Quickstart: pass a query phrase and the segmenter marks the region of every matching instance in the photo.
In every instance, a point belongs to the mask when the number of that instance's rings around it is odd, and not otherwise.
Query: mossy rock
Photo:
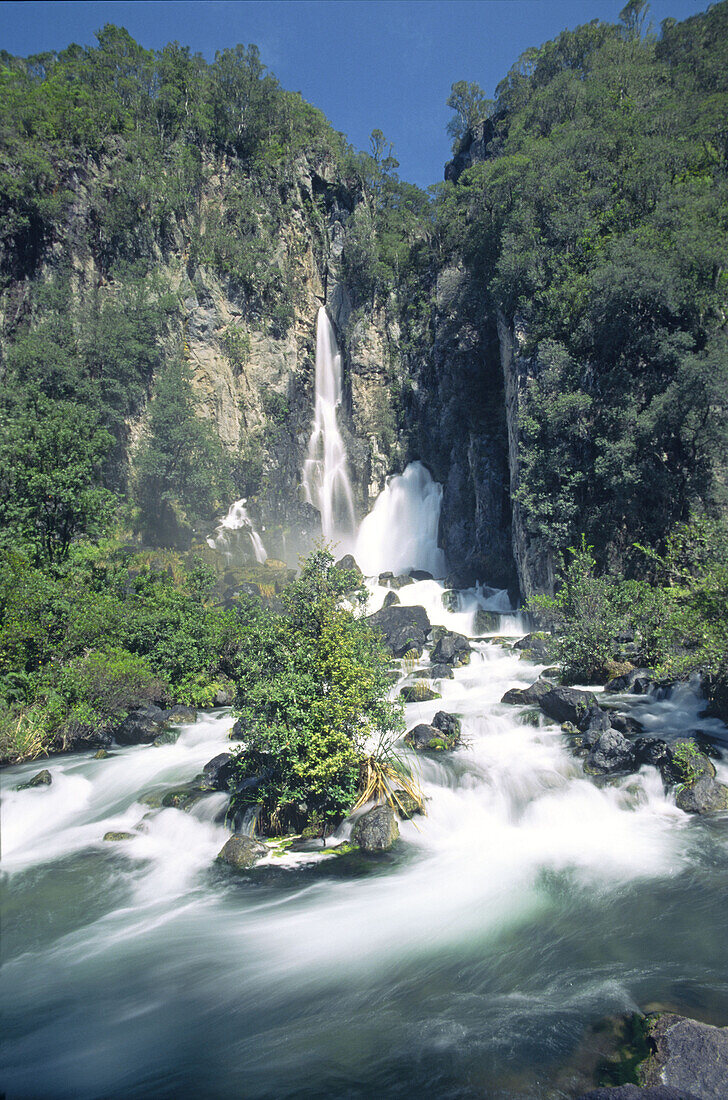
[[[35,775],[25,783],[18,785],[15,789],[19,791],[23,790],[36,788],[51,785],[52,781],[51,773],[46,768]]]
[[[112,755],[105,749],[101,748],[93,755],[92,759],[96,760],[107,759]]]
[[[176,743],[180,735],[179,731],[168,729],[157,735],[152,743],[153,746],[160,747]]]
[[[122,831],[110,831],[104,834],[103,840],[107,842],[118,842],[133,839],[135,838],[135,834],[130,832]]]
[[[403,789],[399,788],[392,792],[393,803],[395,811],[402,820],[410,820],[413,816],[420,815],[424,813],[423,805],[412,795]]]
[[[441,694],[433,690],[427,681],[423,680],[418,680],[413,684],[405,686],[399,693],[399,698],[405,703],[409,703],[430,701],[441,698]]]

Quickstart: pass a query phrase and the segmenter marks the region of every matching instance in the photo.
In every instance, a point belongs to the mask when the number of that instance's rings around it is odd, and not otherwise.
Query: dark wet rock
[[[446,751],[454,747],[448,740],[441,730],[429,724],[421,723],[411,729],[405,736],[404,741],[410,747],[419,752],[431,751],[436,752]]]
[[[386,851],[391,848],[399,836],[399,829],[395,814],[391,807],[385,804],[374,808],[361,816],[357,821],[352,832],[352,840],[359,845],[362,850],[372,852]]]
[[[539,679],[527,688],[517,688],[509,689],[504,695],[501,700],[502,703],[521,706],[527,705],[531,706],[539,704],[542,696],[548,693],[552,690],[554,685],[546,681]]]
[[[578,725],[591,708],[597,708],[597,701],[593,693],[549,684],[549,690],[541,695],[537,701],[543,711],[558,723],[571,722]]]
[[[627,772],[633,770],[636,762],[634,750],[623,734],[613,728],[600,733],[591,747],[584,763],[584,769],[589,774],[608,774],[618,772]]]
[[[398,590],[406,586],[414,583],[412,577],[407,574],[401,574],[394,577],[388,582],[388,586],[392,589]]]
[[[36,788],[51,785],[52,781],[52,777],[49,770],[45,769],[39,772],[26,782],[17,786],[15,790],[22,790]]]
[[[201,787],[205,789],[223,791],[229,790],[229,785],[235,774],[234,757],[229,753],[221,753],[207,762],[203,768]]]
[[[164,721],[175,725],[196,723],[198,715],[194,708],[180,704],[176,704],[175,706],[163,712]]]
[[[581,732],[603,732],[611,728],[610,716],[598,706],[592,706],[587,710],[578,723],[578,727]]]
[[[607,682],[604,686],[604,691],[608,693],[619,694],[627,693],[644,695],[650,691],[654,683],[654,671],[648,668],[636,668]]]
[[[103,759],[109,758],[111,754],[104,748],[100,748],[94,755],[93,758],[98,760]]]
[[[460,739],[461,733],[461,721],[456,715],[443,711],[438,711],[433,718],[431,725],[438,729],[448,738],[456,741]]]
[[[389,590],[384,599],[383,608],[387,608],[391,606],[398,605],[401,603],[400,599],[396,592]]]
[[[247,870],[268,853],[266,845],[247,835],[233,835],[226,842],[216,859],[227,864],[237,870]]]
[[[110,831],[104,834],[103,840],[109,842],[116,842],[128,840],[135,838],[135,834],[130,832],[122,831]]]
[[[481,635],[494,633],[499,631],[501,626],[501,615],[497,612],[488,610],[478,609],[475,613],[473,623],[473,630],[475,635]]]
[[[162,808],[173,808],[188,811],[210,792],[202,787],[199,781],[192,780],[192,782],[173,788],[162,794],[161,803]]]
[[[388,586],[389,581],[391,581],[394,577],[394,573],[391,571],[386,571],[378,574],[378,583],[382,586]]]
[[[639,737],[632,743],[637,766],[646,764],[658,767],[666,781],[673,782],[673,755],[667,743],[661,739],[650,737]]]
[[[709,776],[702,776],[694,784],[681,786],[676,793],[676,805],[685,812],[702,815],[707,815],[720,812],[728,811],[728,786]]]
[[[652,1087],[642,1088],[633,1084],[627,1084],[614,1087],[597,1088],[581,1095],[577,1100],[703,1100],[693,1093],[684,1090],[662,1085]]]
[[[728,1095],[728,1027],[716,1027],[670,1013],[665,1013],[649,1021],[648,1040],[653,1052],[640,1068],[640,1077],[643,1084],[652,1088],[673,1088],[682,1100],[687,1097],[697,1097],[701,1100],[724,1100]],[[641,1092],[639,1100],[646,1094]]]
[[[435,664],[443,663],[457,667],[468,662],[472,651],[469,641],[465,636],[448,630],[437,642],[431,653],[431,661]]]
[[[630,715],[609,712],[609,715],[612,727],[627,735],[643,734],[644,730],[643,724]]]
[[[162,747],[176,743],[180,735],[180,731],[167,729],[157,735],[152,743],[156,747]]]
[[[428,571],[416,569],[409,570],[409,575],[413,581],[417,581],[430,580],[434,579],[432,574]]]
[[[460,596],[457,591],[449,590],[444,590],[441,597],[443,607],[448,611],[454,613],[458,612],[460,609]]]
[[[414,816],[423,814],[423,805],[412,795],[399,787],[391,793],[394,800],[396,812],[401,819],[405,820],[409,820]]]
[[[422,669],[416,670],[410,675],[417,678],[425,678],[433,680],[446,678],[453,679],[453,670],[452,666],[444,664],[432,664]]]
[[[542,632],[535,632],[527,635],[515,643],[514,648],[523,652],[530,659],[536,662],[544,662],[550,659],[549,636]]]
[[[151,707],[136,708],[123,720],[113,733],[115,740],[122,745],[151,744],[164,729],[166,725],[165,711],[160,708],[149,706]]]
[[[385,647],[396,657],[402,657],[413,650],[421,656],[431,626],[427,613],[422,606],[389,606],[368,617],[369,624],[381,633]]]
[[[364,575],[361,569],[352,554],[346,554],[335,563],[335,567],[340,570],[344,570],[352,572],[356,575],[358,582],[362,582],[364,579]]]
[[[440,693],[436,692],[425,680],[419,679],[414,683],[403,687],[399,693],[399,698],[406,704],[418,702],[425,702],[440,698]]]

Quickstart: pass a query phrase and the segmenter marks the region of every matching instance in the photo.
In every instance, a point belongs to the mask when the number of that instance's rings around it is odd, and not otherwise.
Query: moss
[[[603,1023],[602,1030],[609,1030],[613,1031],[614,1051],[598,1064],[596,1072],[597,1084],[601,1086],[616,1086],[626,1084],[639,1084],[639,1066],[651,1054],[648,1041],[649,1031],[649,1019],[638,1012],[616,1020],[611,1018]]]

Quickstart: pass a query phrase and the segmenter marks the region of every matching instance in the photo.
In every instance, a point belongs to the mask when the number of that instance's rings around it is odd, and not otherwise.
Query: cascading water
[[[348,472],[346,450],[337,422],[337,411],[342,401],[342,364],[333,329],[325,308],[321,307],[318,312],[317,327],[315,373],[315,401],[314,422],[303,471],[303,486],[306,500],[320,512],[323,537],[328,541],[348,541],[353,534],[356,524],[352,490]]]
[[[446,571],[445,553],[438,547],[438,533],[442,496],[442,486],[433,480],[428,470],[419,461],[408,465],[403,474],[391,477],[382,493],[378,497],[372,510],[362,522],[356,540],[354,555],[365,575],[374,576],[386,570],[402,574],[410,569],[426,570],[436,577],[443,577]]]
[[[235,543],[240,534],[246,535],[249,539],[256,561],[261,564],[266,560],[267,554],[261,538],[252,523],[246,509],[246,497],[233,503],[217,529],[215,535],[207,540],[208,544],[213,548],[219,550],[231,560],[235,555]]]
[[[723,1023],[728,1016],[728,952],[723,931],[728,874],[728,837],[723,819],[688,820],[653,768],[594,782],[569,750],[559,725],[498,702],[507,688],[530,684],[542,670],[494,638],[473,637],[470,663],[431,683],[438,698],[405,706],[406,726],[430,722],[439,708],[461,716],[463,744],[456,752],[409,756],[426,796],[427,817],[401,822],[401,840],[384,859],[275,850],[248,875],[237,876],[213,863],[230,830],[224,823],[228,795],[212,791],[189,812],[160,806],[159,794],[198,775],[206,761],[230,748],[231,715],[223,710],[184,728],[175,744],[116,748],[103,760],[88,752],[49,759],[52,785],[20,790],[39,762],[3,772],[3,966],[0,977],[4,1016],[0,1079],[9,1096],[85,1100],[156,1096],[160,1098],[376,1097],[411,1100],[421,1096],[521,1100],[578,1096],[593,1083],[584,1070],[585,1035],[600,1020],[655,1001]],[[441,489],[418,462],[388,484],[360,531],[354,553],[368,574],[417,568],[441,575],[446,565],[437,541]],[[505,592],[483,587],[446,595],[441,581],[424,579],[399,588],[400,604],[425,606],[432,624],[473,636],[479,609],[496,611],[516,630]],[[705,715],[694,685],[685,684],[666,697],[640,696],[613,701],[636,716],[646,732],[669,740],[697,729],[725,748],[728,730]],[[422,681],[429,654],[405,665],[393,690]],[[236,502],[220,529],[245,529],[244,502]],[[390,590],[371,580],[369,612],[381,607]],[[121,843],[103,842],[109,830],[128,835]],[[717,759],[718,777],[728,780],[728,766]]]

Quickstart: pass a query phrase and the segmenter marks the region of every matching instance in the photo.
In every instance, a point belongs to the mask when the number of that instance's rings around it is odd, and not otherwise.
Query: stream
[[[230,711],[206,712],[171,745],[117,748],[104,760],[84,752],[11,768],[2,772],[2,1001],[4,1008],[0,1085],[8,1098],[174,1098],[573,1097],[588,1083],[581,1068],[599,1019],[659,1002],[715,1023],[728,1019],[728,952],[724,930],[728,875],[728,818],[692,819],[677,809],[654,768],[602,782],[586,777],[556,724],[529,725],[524,711],[499,703],[506,689],[531,683],[541,669],[487,636],[475,642],[471,662],[435,685],[443,698],[406,707],[407,728],[430,719],[439,708],[462,715],[465,744],[453,753],[414,759],[427,800],[427,816],[403,823],[394,850],[379,856],[296,853],[270,857],[242,876],[213,861],[229,833],[220,820],[227,796],[214,793],[189,811],[148,808],[140,796],[191,779],[211,757],[229,748]],[[725,743],[726,727],[699,716],[703,704],[689,684],[667,697],[623,698],[648,731],[670,740],[696,728]],[[469,589],[455,614],[443,609],[441,583],[423,580],[399,590],[401,602],[426,606],[432,622],[469,634],[476,606],[505,611],[506,593]],[[50,768],[52,786],[14,790],[42,767]],[[524,633],[518,616],[503,614],[499,637]],[[387,591],[372,580],[369,612],[380,607]],[[135,839],[104,843],[105,832],[129,830]],[[728,780],[728,766],[717,760],[719,779]]]

